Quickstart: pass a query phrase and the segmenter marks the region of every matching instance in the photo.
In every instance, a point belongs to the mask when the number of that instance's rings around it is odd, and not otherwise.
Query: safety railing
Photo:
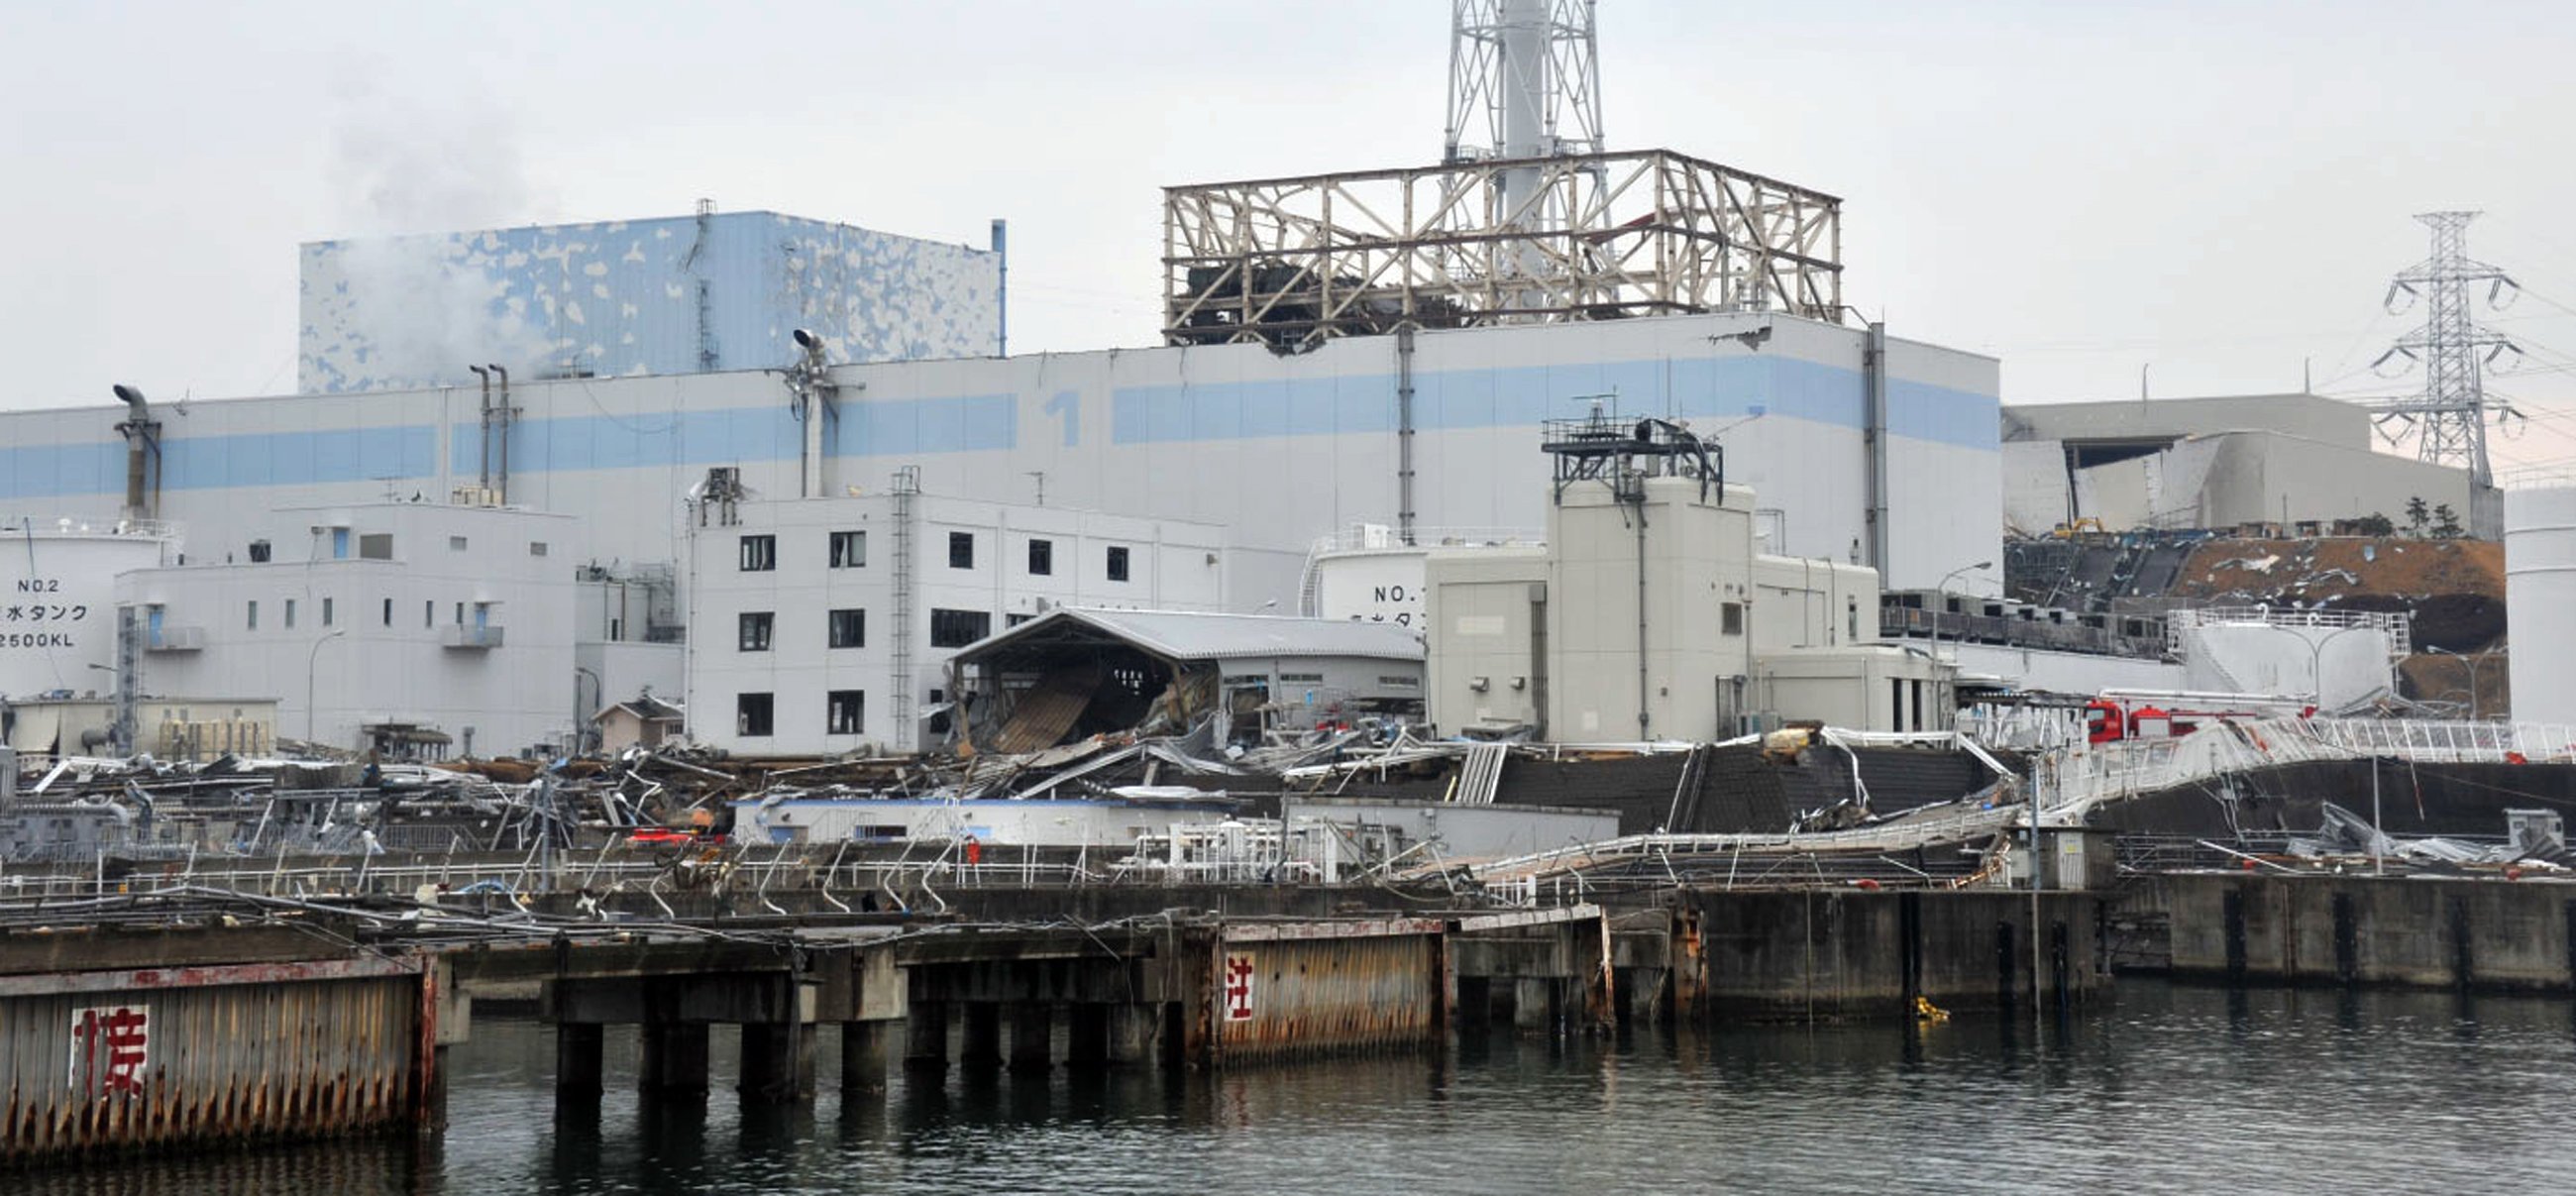
[[[2236,626],[2265,626],[2291,630],[2306,629],[2337,630],[2353,628],[2372,628],[2384,631],[2391,658],[2398,661],[2411,654],[2411,615],[2403,612],[2389,612],[2285,608],[2258,605],[2187,608],[2168,611],[2165,622],[2168,652],[2188,654],[2190,634],[2203,627]]]
[[[2576,731],[2553,724],[2415,720],[2283,719],[2205,722],[2195,733],[2172,739],[2130,740],[2084,746],[2036,760],[2035,776],[2049,821],[2063,824],[2109,802],[2249,770],[2308,762],[2386,757],[2422,763],[2500,763],[2576,760]]]

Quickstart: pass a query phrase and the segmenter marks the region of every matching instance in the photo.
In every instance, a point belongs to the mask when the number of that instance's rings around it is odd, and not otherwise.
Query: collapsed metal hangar
[[[1059,608],[961,650],[950,664],[960,739],[980,751],[1025,752],[1100,733],[1183,731],[1215,715],[1219,741],[1258,743],[1266,730],[1292,731],[1374,715],[1420,721],[1425,651],[1411,629],[1389,624],[1258,615]]]

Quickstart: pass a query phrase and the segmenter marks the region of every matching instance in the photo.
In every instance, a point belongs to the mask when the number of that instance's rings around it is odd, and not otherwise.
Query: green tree
[[[2426,533],[2429,521],[2427,505],[2421,495],[2409,498],[2405,509],[2407,530],[2410,535],[2421,536]]]
[[[2376,512],[2353,522],[2357,533],[2364,536],[2383,537],[2392,536],[2395,532],[2395,524],[2383,513]]]
[[[2464,530],[2452,508],[2447,504],[2440,504],[2433,509],[2433,535],[2437,538],[2448,539],[2460,537],[2464,534]]]

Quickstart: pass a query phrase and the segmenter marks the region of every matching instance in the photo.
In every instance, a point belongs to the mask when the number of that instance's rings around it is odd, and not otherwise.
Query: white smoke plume
[[[349,240],[306,249],[303,303],[305,389],[366,389],[471,383],[469,364],[498,363],[525,377],[553,356],[552,312],[526,310],[527,297],[507,295],[501,262],[472,239],[436,234],[533,223],[544,205],[528,174],[516,124],[469,85],[442,93],[435,104],[389,93],[371,82],[348,82],[334,90],[339,106],[332,142],[333,169]]]

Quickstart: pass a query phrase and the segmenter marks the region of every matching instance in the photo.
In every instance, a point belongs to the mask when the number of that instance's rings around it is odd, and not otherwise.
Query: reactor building
[[[308,246],[305,255],[303,394],[192,403],[160,422],[156,517],[185,526],[184,564],[155,575],[175,611],[190,568],[250,562],[277,512],[358,509],[394,502],[522,508],[571,518],[544,536],[551,566],[586,578],[654,578],[651,616],[582,617],[574,661],[600,661],[603,637],[657,640],[656,692],[669,694],[677,653],[740,653],[741,635],[677,637],[707,576],[741,562],[689,539],[712,474],[747,500],[843,501],[900,492],[982,505],[976,558],[1025,570],[1049,520],[998,508],[1064,508],[1111,525],[1151,520],[1221,527],[1223,548],[1196,559],[1201,610],[1295,612],[1318,539],[1370,524],[1399,545],[1439,545],[1457,528],[1534,532],[1549,521],[1549,466],[1538,441],[1550,419],[1658,420],[1724,445],[1727,484],[1751,488],[1764,553],[1873,569],[1890,589],[1963,580],[1991,590],[2004,533],[1998,362],[1844,322],[1839,198],[1673,151],[1603,148],[1592,64],[1592,6],[1575,0],[1460,0],[1443,159],[1432,166],[1166,188],[1162,345],[1102,351],[1003,356],[1000,256],[760,213],[459,235],[420,240],[461,299],[421,327],[400,319],[354,247]],[[894,688],[850,703],[878,713],[935,709],[954,625],[977,612],[937,551],[893,551],[930,532],[886,507],[867,569],[920,564],[910,579],[891,578],[865,641],[805,680],[822,693]],[[22,518],[100,520],[117,513],[129,443],[103,408],[0,413],[0,510]],[[637,678],[556,675],[558,656],[530,657],[529,686],[560,686],[566,730],[606,703],[635,696]],[[236,638],[321,633],[313,619],[288,630],[265,598],[262,628],[248,628],[247,601],[268,572],[233,569]],[[478,590],[437,596],[440,626],[405,633],[455,639],[457,602],[524,623],[536,615]],[[533,355],[507,360],[490,337],[442,348],[442,333],[461,322],[523,336]],[[403,703],[314,693],[322,710],[364,713],[368,722],[407,722]],[[1152,522],[1084,548],[1083,567],[1103,569],[1111,546],[1149,554]],[[517,633],[441,657],[511,669]],[[418,598],[350,591],[349,609],[418,617]],[[1006,608],[1018,581],[988,573],[988,627],[1027,613]],[[743,710],[741,694],[690,693],[691,714]],[[817,555],[828,567],[831,527],[776,550]],[[279,694],[281,727],[306,722],[303,694]],[[740,672],[689,660],[695,678]]]
[[[720,213],[704,202],[692,216],[311,242],[301,247],[298,390],[309,395],[466,384],[468,365],[497,365],[523,378],[689,374],[786,366],[797,357],[792,332],[801,327],[820,337],[834,361],[874,361],[997,356],[1003,349],[1003,229],[996,221],[989,251],[764,211]]]

